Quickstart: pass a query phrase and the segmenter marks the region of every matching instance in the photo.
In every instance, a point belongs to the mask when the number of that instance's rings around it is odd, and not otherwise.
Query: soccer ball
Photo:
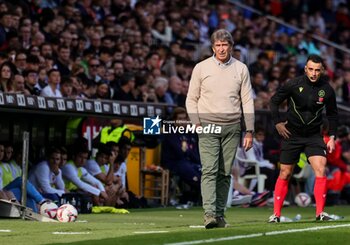
[[[58,207],[55,203],[51,202],[44,202],[40,207],[40,214],[44,216],[48,217],[52,219],[55,219],[56,217]]]
[[[310,205],[311,201],[311,197],[306,193],[300,193],[296,195],[295,200],[294,200],[296,204],[300,207],[306,207]]]
[[[61,205],[57,210],[57,220],[61,222],[73,222],[77,219],[78,213],[75,207],[69,204],[63,204],[65,205]]]

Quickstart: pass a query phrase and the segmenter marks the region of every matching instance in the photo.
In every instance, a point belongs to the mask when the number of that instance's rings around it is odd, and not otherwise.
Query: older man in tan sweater
[[[202,167],[201,189],[202,195],[204,214],[204,224],[207,229],[217,227],[227,227],[228,225],[224,218],[224,212],[228,194],[230,182],[230,176],[232,165],[241,134],[241,119],[243,114],[246,127],[246,131],[243,142],[243,147],[246,151],[252,147],[254,124],[254,108],[252,90],[249,73],[246,65],[231,56],[233,42],[231,34],[223,28],[213,33],[211,37],[212,49],[214,53],[212,57],[206,59],[196,65],[193,71],[188,92],[186,103],[187,110],[192,123],[199,127],[205,127],[211,124],[219,125],[221,128],[221,133],[206,133],[199,134],[199,144]]]

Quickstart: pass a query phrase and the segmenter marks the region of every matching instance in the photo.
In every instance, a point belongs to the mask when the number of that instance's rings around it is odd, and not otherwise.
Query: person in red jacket
[[[327,191],[331,191],[335,193],[341,193],[344,188],[347,184],[350,184],[350,164],[347,164],[342,155],[343,154],[342,141],[347,138],[348,134],[349,134],[348,130],[342,130],[346,127],[339,127],[338,134],[338,138],[335,142],[335,148],[333,152],[328,152],[326,156],[327,160],[328,167],[330,171],[330,173],[327,178]],[[324,142],[327,144],[330,138],[325,132],[324,137]]]

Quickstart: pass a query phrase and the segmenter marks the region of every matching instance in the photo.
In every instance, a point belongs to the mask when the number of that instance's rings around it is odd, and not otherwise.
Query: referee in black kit
[[[288,191],[288,182],[293,172],[294,165],[299,161],[300,153],[305,153],[316,177],[314,189],[314,195],[316,203],[316,220],[324,221],[332,219],[327,213],[323,212],[326,199],[326,178],[325,174],[326,160],[326,150],[332,152],[335,147],[335,138],[337,127],[337,110],[336,97],[333,88],[329,85],[327,77],[323,75],[325,67],[322,58],[317,55],[309,55],[304,69],[305,75],[290,80],[280,87],[272,98],[270,103],[273,121],[278,132],[282,137],[280,161],[280,172],[275,186],[274,199],[274,212],[269,219],[269,223],[276,223],[280,222],[281,211],[285,197]],[[330,141],[325,145],[321,131],[321,127],[323,123],[322,112],[325,107],[326,115],[329,122],[329,129]],[[279,111],[279,106],[286,98],[288,101],[287,122],[280,118]]]

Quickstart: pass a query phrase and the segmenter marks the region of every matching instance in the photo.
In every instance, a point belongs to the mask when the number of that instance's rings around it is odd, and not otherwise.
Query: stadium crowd
[[[350,1],[316,1],[284,0],[243,1],[247,4],[263,12],[283,19],[287,22],[303,30],[299,32],[292,28],[281,25],[249,10],[239,8],[227,1],[165,0],[150,1],[114,0],[50,0],[44,1],[0,0],[0,92],[72,98],[108,99],[130,101],[166,103],[170,105],[184,107],[191,73],[195,63],[212,55],[210,44],[210,35],[215,29],[224,28],[231,32],[235,41],[233,56],[248,65],[254,92],[255,109],[269,109],[269,100],[279,86],[295,76],[303,74],[303,66],[307,56],[311,54],[318,54],[324,57],[330,82],[336,93],[338,102],[350,103],[350,54],[334,48],[314,39],[312,35],[318,35],[348,49],[350,45]],[[95,194],[108,191],[101,187]],[[346,159],[346,165],[350,165],[350,159]],[[350,151],[346,147],[346,154]]]
[[[0,91],[75,98],[92,98],[167,103],[183,107],[187,91],[191,70],[196,62],[211,55],[209,36],[216,28],[225,28],[233,34],[235,43],[234,56],[249,65],[256,99],[256,109],[267,108],[269,99],[277,87],[290,78],[302,72],[302,64],[308,54],[319,54],[326,58],[327,72],[336,91],[339,101],[349,102],[350,62],[349,54],[342,52],[313,39],[311,35],[315,34],[333,41],[345,48],[349,48],[349,4],[344,1],[325,1],[323,5],[315,1],[251,1],[253,6],[267,13],[283,17],[286,21],[306,31],[302,33],[278,24],[250,11],[240,9],[226,1],[165,1],[110,1],[106,0],[82,1],[75,0],[27,1],[0,1],[0,49],[1,79]]]

